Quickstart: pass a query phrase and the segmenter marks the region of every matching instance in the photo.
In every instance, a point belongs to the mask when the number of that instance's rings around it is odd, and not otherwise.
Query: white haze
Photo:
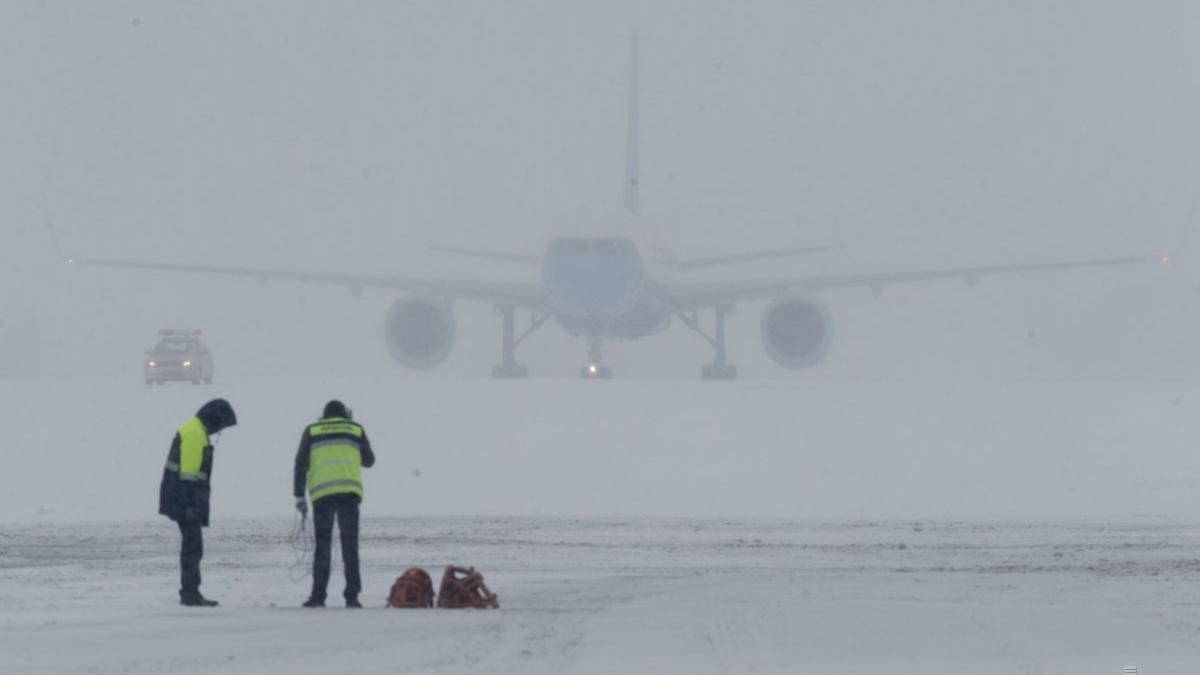
[[[808,373],[782,373],[760,353],[755,306],[743,307],[732,326],[734,356],[748,376],[828,381],[902,378],[1195,379],[1197,325],[1189,306],[1198,284],[1188,259],[1196,168],[1195,11],[1189,4],[1001,3],[560,3],[255,3],[13,3],[0,8],[4,35],[0,219],[6,234],[3,308],[11,369],[52,376],[129,373],[160,326],[195,325],[206,329],[226,371],[277,375],[303,360],[318,372],[408,374],[384,357],[380,317],[394,296],[376,291],[357,301],[338,289],[71,267],[57,261],[44,224],[54,223],[65,255],[442,276],[534,277],[534,270],[432,257],[425,246],[446,243],[537,253],[549,236],[603,226],[627,230],[620,208],[629,41],[635,28],[642,36],[642,215],[684,256],[762,247],[841,243],[842,251],[791,263],[722,270],[723,278],[803,271],[873,271],[1172,252],[1176,266],[1167,274],[1153,266],[992,280],[973,291],[956,282],[890,289],[878,303],[866,291],[830,294],[839,339],[827,363]],[[624,377],[691,377],[707,354],[703,343],[678,324],[667,336],[611,347],[613,364]],[[442,375],[485,376],[497,355],[498,329],[489,309],[459,304],[460,343]],[[537,335],[523,356],[538,373],[570,376],[582,360],[584,347],[553,328]]]
[[[486,571],[506,610],[469,621],[489,631],[473,652],[419,639],[418,672],[797,672],[791,636],[803,632],[821,673],[1094,673],[1135,658],[1170,673],[1198,648],[1196,545],[1187,536],[1197,521],[1200,285],[1192,233],[1200,216],[1200,5],[1191,2],[997,1],[316,2],[5,1],[0,9],[0,417],[8,441],[0,449],[0,670],[7,672],[159,672],[179,666],[165,647],[129,667],[147,629],[187,630],[189,616],[172,614],[175,533],[153,506],[171,433],[209,397],[229,397],[241,422],[221,436],[214,482],[211,586],[226,602],[200,643],[207,672],[342,672],[289,650],[296,619],[267,610],[297,602],[283,581],[295,442],[328,397],[344,397],[376,442],[380,464],[366,474],[367,595],[377,602],[408,561],[434,567],[462,554]],[[605,346],[615,381],[579,381],[586,346],[551,323],[517,353],[534,378],[492,382],[501,322],[490,306],[457,303],[458,342],[448,361],[431,372],[408,371],[386,356],[381,324],[397,293],[300,284],[94,267],[63,259],[97,258],[457,279],[537,280],[536,267],[435,256],[431,244],[538,254],[553,236],[603,232],[667,241],[682,258],[778,247],[842,245],[823,255],[697,272],[695,279],[729,280],[1169,254],[1170,263],[927,283],[827,293],[836,339],[824,363],[795,372],[774,365],[759,343],[762,302],[740,305],[728,323],[739,382],[698,382],[711,349],[677,320],[665,334]],[[201,327],[217,360],[213,387],[142,385],[142,354],[165,327]],[[621,209],[630,45],[640,35],[640,215]],[[459,618],[392,617],[362,619],[354,644],[419,634],[434,640]],[[98,570],[89,563],[95,536],[132,561]],[[865,633],[820,640],[824,612]],[[395,646],[359,664],[361,672],[394,672]],[[643,605],[665,593],[704,598],[721,587],[712,603]],[[227,644],[230,614],[247,638]],[[888,641],[899,625],[913,643]],[[790,574],[780,586],[763,569]],[[581,611],[576,589],[593,589]]]

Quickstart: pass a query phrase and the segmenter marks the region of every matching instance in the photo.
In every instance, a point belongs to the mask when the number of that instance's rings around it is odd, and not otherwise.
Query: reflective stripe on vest
[[[311,441],[307,483],[310,499],[314,501],[330,495],[348,493],[363,497],[361,477],[361,454],[359,441],[364,435],[360,426],[343,418],[328,418],[310,426],[308,430]]]
[[[179,464],[167,463],[167,469],[178,471],[180,481],[204,482],[208,480],[208,476],[202,470],[203,463],[204,449],[208,444],[208,435],[199,417],[194,417],[181,427],[178,432],[181,440]]]

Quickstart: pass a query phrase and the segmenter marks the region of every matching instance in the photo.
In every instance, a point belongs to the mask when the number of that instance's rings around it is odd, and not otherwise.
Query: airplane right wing
[[[1143,264],[1160,260],[1156,257],[1120,257],[1103,259],[948,268],[910,272],[814,275],[746,282],[682,283],[668,285],[668,293],[676,310],[688,310],[766,298],[792,291],[821,291],[860,287],[879,292],[887,285],[959,278],[972,283],[985,276],[1062,270],[1104,266]]]
[[[345,287],[356,293],[366,288],[374,288],[409,291],[432,291],[452,298],[475,301],[501,306],[510,306],[544,310],[549,300],[541,284],[530,283],[435,279],[366,274],[309,272],[226,266],[158,263],[103,259],[75,259],[75,261],[92,265],[134,269],[189,273],[248,278],[264,283],[272,280],[293,281]]]

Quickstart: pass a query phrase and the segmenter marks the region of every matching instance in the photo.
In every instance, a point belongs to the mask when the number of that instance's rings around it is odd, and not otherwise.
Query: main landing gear
[[[551,315],[531,312],[529,328],[520,335],[516,336],[515,321],[516,308],[512,306],[500,306],[495,309],[503,318],[501,353],[501,363],[493,367],[492,376],[496,378],[523,378],[528,377],[529,371],[527,367],[518,363],[515,358],[516,349],[526,338],[545,324]]]
[[[703,366],[701,372],[701,378],[705,380],[733,380],[737,378],[737,366],[728,363],[726,349],[725,316],[733,311],[732,306],[716,306],[715,311],[715,332],[713,336],[709,336],[700,326],[697,312],[685,313],[679,313],[678,316],[683,323],[710,343],[714,349],[714,358],[712,363]]]

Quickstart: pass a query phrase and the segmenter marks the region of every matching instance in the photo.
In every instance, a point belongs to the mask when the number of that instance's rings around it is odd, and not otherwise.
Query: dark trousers
[[[344,597],[348,599],[357,597],[361,590],[358,548],[359,524],[359,498],[353,494],[336,494],[316,500],[313,504],[314,518],[315,550],[313,564],[313,582],[312,597],[324,601],[331,571],[331,554],[332,532],[335,518],[340,532],[342,556],[346,582]]]
[[[203,556],[203,544],[202,529],[199,522],[192,521],[178,523],[182,539],[180,554],[181,582],[180,596],[198,594],[201,581],[200,562]]]

